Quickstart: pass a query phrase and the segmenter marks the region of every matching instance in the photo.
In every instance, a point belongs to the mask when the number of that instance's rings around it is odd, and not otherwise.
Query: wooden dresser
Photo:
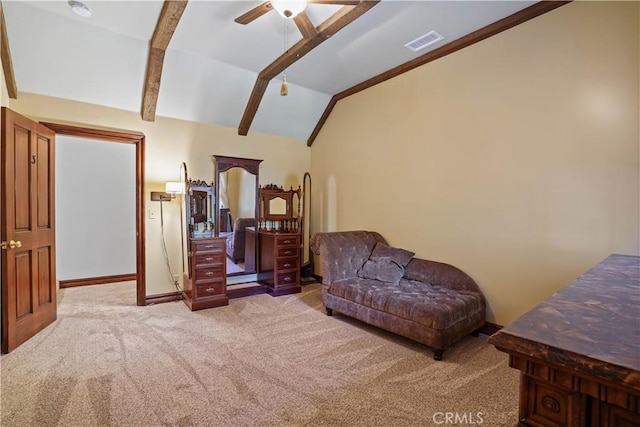
[[[521,371],[519,422],[520,426],[569,427],[623,427],[640,426],[640,256],[611,255],[572,283],[490,337],[488,342],[509,354],[509,365]]]
[[[228,305],[228,299],[226,285],[226,255],[225,251],[226,237],[195,237],[189,239],[189,277],[185,277],[183,295],[184,301],[191,310],[197,310]]]
[[[266,286],[267,293],[273,296],[277,296],[301,292],[300,279],[300,241],[301,237],[300,233],[284,233],[264,231],[259,231],[259,243],[260,251],[258,279],[259,283]]]
[[[259,246],[258,269],[258,283],[266,287],[266,292],[273,296],[277,296],[301,292],[300,277],[301,231],[300,202],[302,194],[301,188],[285,190],[281,187],[271,184],[260,188],[259,192],[260,210],[258,225]]]

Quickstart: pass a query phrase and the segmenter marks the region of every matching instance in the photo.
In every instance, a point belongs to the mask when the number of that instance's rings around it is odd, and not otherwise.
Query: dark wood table
[[[640,426],[640,256],[611,255],[579,278],[489,338],[488,342],[509,355],[510,366],[521,371],[519,411],[519,426]]]

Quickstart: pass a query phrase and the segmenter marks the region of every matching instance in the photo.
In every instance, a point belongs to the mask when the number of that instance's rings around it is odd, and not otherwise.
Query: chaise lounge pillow
[[[371,255],[369,259],[375,259],[383,257],[388,257],[395,262],[405,268],[415,254],[415,253],[404,249],[392,247],[382,242],[378,242],[374,248]]]
[[[371,258],[365,262],[361,268],[356,273],[357,276],[362,278],[375,280],[397,284],[404,275],[404,267],[395,261],[390,257],[378,257],[376,258]]]
[[[379,241],[374,248],[369,258],[356,273],[357,277],[370,279],[397,284],[404,275],[404,267],[408,264],[415,254],[413,252],[399,248],[392,247]]]

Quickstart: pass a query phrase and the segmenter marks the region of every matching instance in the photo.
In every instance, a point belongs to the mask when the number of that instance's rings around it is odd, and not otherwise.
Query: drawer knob
[[[284,276],[283,281],[287,282],[291,281],[291,277],[285,277]]]
[[[215,289],[216,288],[210,287],[208,288],[206,288],[206,292],[213,292]]]
[[[215,272],[208,271],[204,274],[208,276],[212,276],[214,273]]]
[[[284,266],[286,268],[290,268],[291,266],[291,264],[289,263],[285,263]]]
[[[285,239],[284,244],[288,244],[292,242],[290,240],[286,240]]]
[[[292,254],[292,252],[288,250],[284,252],[286,253],[284,254],[288,255]]]
[[[208,249],[212,249],[216,246],[212,245],[206,245],[205,248]]]
[[[207,261],[213,261],[213,258],[212,257],[208,257],[204,259]]]

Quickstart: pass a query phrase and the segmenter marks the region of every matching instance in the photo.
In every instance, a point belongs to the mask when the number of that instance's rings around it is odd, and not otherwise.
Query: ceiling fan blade
[[[307,0],[308,3],[323,4],[345,5],[358,5],[360,2],[360,0]]]
[[[269,0],[265,2],[233,20],[236,22],[245,25],[260,17],[268,12],[272,10],[272,6]]]

